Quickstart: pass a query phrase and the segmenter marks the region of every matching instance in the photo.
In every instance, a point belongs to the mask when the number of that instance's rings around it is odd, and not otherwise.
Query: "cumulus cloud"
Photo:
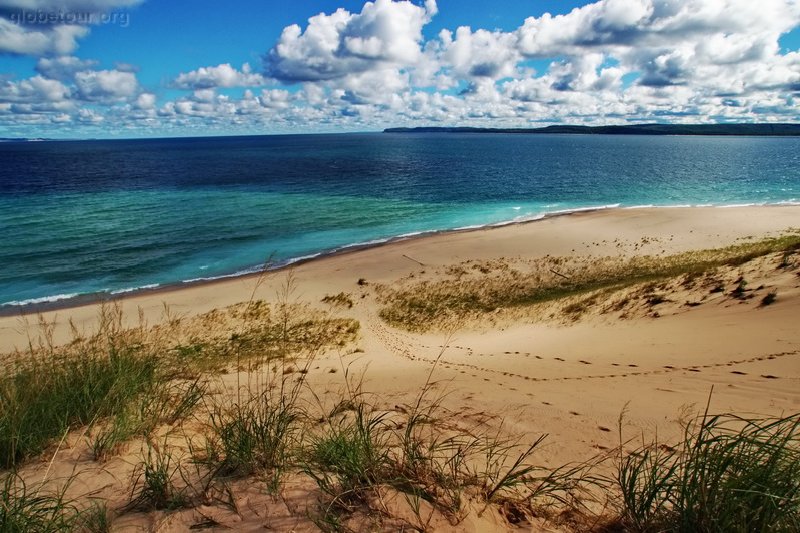
[[[35,68],[38,73],[47,78],[62,81],[73,80],[76,73],[82,71],[91,69],[97,65],[97,62],[92,60],[84,60],[71,56],[60,56],[53,58],[40,58],[37,63]]]
[[[422,28],[437,11],[435,0],[428,0],[424,7],[415,5],[408,1],[377,0],[366,3],[359,14],[353,14],[341,8],[329,15],[321,14],[311,17],[305,30],[295,24],[284,29],[277,43],[264,57],[264,68],[267,75],[280,81],[289,82],[330,80],[344,77],[350,74],[400,65],[411,66],[421,57]]]
[[[521,55],[516,47],[516,39],[514,35],[496,31],[492,32],[480,29],[473,32],[470,27],[459,27],[456,31],[455,36],[448,30],[442,30],[439,37],[442,44],[439,57],[443,64],[452,70],[452,75],[460,79],[479,78],[487,78],[496,79],[515,76],[517,72],[516,67],[521,59]]]
[[[186,73],[182,73],[174,80],[173,85],[177,88],[194,90],[203,89],[259,86],[264,84],[265,80],[260,74],[254,73],[248,63],[243,64],[241,70],[237,70],[226,62],[217,66],[205,67]]]
[[[139,95],[136,100],[135,104],[135,108],[141,110],[150,110],[155,108],[156,102],[156,96],[153,94],[144,92]]]
[[[59,102],[68,99],[70,94],[70,89],[59,81],[45,78],[38,74],[37,76],[17,82],[6,81],[5,83],[0,84],[0,102],[5,103],[24,103]]]
[[[765,0],[759,3],[748,0],[689,0],[682,2],[667,0],[602,0],[558,16],[529,17],[517,31],[520,52],[528,57],[551,57],[557,55],[579,56],[593,52],[606,54],[618,60],[626,71],[640,73],[639,84],[651,87],[714,85],[724,78],[740,78],[741,66],[759,62],[767,69],[772,62],[781,61],[777,42],[780,36],[800,24],[800,4],[794,0]]]
[[[0,18],[0,53],[7,53],[21,55],[67,54],[73,51],[77,45],[77,39],[83,37],[89,32],[88,28],[76,25],[63,25],[39,27],[28,27],[11,21],[5,18]]]
[[[72,53],[77,46],[77,41],[89,34],[89,26],[104,23],[128,24],[129,20],[124,13],[113,13],[112,10],[133,6],[144,0],[0,0],[0,54],[30,55],[37,56],[48,54],[63,55]]]
[[[134,73],[115,70],[101,70],[99,71],[86,71],[78,72],[75,76],[75,83],[79,97],[88,101],[117,101],[131,98],[139,92],[139,85]]]

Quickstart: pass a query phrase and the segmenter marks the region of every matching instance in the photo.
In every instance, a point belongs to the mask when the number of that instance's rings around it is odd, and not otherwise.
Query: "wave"
[[[751,203],[743,203],[723,204],[714,206],[720,208],[733,208],[750,207],[763,206],[768,205],[767,202],[755,202]]]
[[[564,209],[545,212],[545,216],[562,215],[566,215],[575,213],[588,212],[618,208],[623,204],[617,203],[613,204],[607,204],[595,206],[578,207],[574,208],[568,208]]]
[[[109,294],[114,295],[124,294],[139,291],[149,290],[154,289],[160,287],[160,284],[156,283],[134,287],[118,289],[109,291],[103,291]]]
[[[70,293],[66,294],[60,294],[17,301],[17,300],[5,302],[0,305],[5,306],[21,306],[38,305],[52,303],[63,300],[72,299],[82,295],[80,293]]]

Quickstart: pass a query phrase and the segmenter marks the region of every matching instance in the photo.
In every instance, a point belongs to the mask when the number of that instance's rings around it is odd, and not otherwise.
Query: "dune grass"
[[[89,425],[98,420],[129,409],[132,403],[146,394],[160,394],[168,378],[164,373],[156,353],[149,352],[134,344],[130,344],[120,336],[112,336],[104,349],[99,348],[99,339],[74,344],[63,350],[33,351],[25,356],[16,357],[7,370],[9,374],[0,380],[0,466],[8,468],[42,452],[53,441],[72,429]]]
[[[453,324],[503,309],[520,308],[603,290],[616,290],[642,283],[658,281],[683,275],[697,276],[724,265],[736,266],[771,253],[795,253],[800,247],[800,234],[791,234],[717,249],[687,252],[669,256],[602,257],[566,258],[549,256],[517,265],[504,261],[468,262],[447,269],[443,278],[435,281],[408,282],[399,286],[381,286],[379,296],[382,306],[379,316],[391,325],[413,331],[445,329]]]
[[[65,497],[63,488],[54,492],[40,491],[41,487],[34,488],[27,485],[21,477],[8,473],[0,477],[0,533],[22,533],[26,532],[59,533],[73,531],[77,524],[80,514],[74,504]]]
[[[589,463],[550,469],[535,465],[535,453],[547,436],[542,436],[527,445],[520,439],[505,435],[502,427],[493,431],[487,426],[454,421],[453,414],[442,407],[443,396],[435,394],[434,365],[428,380],[413,403],[388,410],[379,408],[375,399],[362,392],[360,382],[355,386],[348,385],[339,402],[323,416],[317,426],[309,428],[309,438],[298,454],[301,471],[315,481],[321,491],[318,514],[314,516],[316,525],[327,531],[349,530],[348,521],[359,515],[384,516],[386,511],[381,502],[387,493],[400,494],[416,519],[389,526],[423,531],[434,514],[444,518],[452,526],[459,524],[471,511],[471,504],[501,507],[510,519],[527,516],[557,503],[573,502],[594,481],[587,473]],[[425,505],[430,511],[426,518],[422,510]],[[346,382],[350,371],[345,370]]]
[[[711,416],[706,414],[686,426],[683,441],[674,447],[655,444],[646,445],[619,459],[615,481],[620,493],[618,525],[625,531],[706,532],[745,532],[758,531],[791,532],[800,530],[800,415],[777,418],[744,418],[729,414]]]

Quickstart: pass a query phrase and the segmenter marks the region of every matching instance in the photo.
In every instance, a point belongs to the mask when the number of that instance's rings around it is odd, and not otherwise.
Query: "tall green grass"
[[[34,356],[30,359],[19,361],[12,367],[11,375],[0,379],[0,466],[7,468],[15,466],[24,460],[40,453],[57,438],[72,429],[90,424],[102,417],[107,417],[127,408],[129,404],[144,393],[152,390],[159,379],[159,363],[155,354],[142,354],[131,348],[111,352],[101,358],[89,353],[68,354],[53,359],[43,356]]]
[[[280,390],[267,389],[253,396],[242,398],[230,406],[215,404],[209,409],[209,427],[203,455],[198,460],[209,468],[212,480],[255,475],[265,480],[269,491],[274,493],[279,489],[281,481],[292,461],[295,447],[299,441],[303,414],[298,402],[298,389],[287,387],[287,380],[282,380]]]
[[[29,532],[44,533],[59,533],[73,531],[78,524],[79,512],[72,502],[67,499],[64,494],[66,487],[62,488],[54,493],[41,491],[42,487],[34,489],[26,485],[22,478],[14,474],[5,474],[0,480],[0,533],[25,533]]]
[[[688,425],[682,442],[675,448],[656,444],[644,446],[619,460],[615,482],[620,492],[620,512],[619,525],[626,531],[651,532],[752,532],[756,531],[787,532],[800,531],[800,414],[781,418],[749,419],[728,415],[707,415]]]

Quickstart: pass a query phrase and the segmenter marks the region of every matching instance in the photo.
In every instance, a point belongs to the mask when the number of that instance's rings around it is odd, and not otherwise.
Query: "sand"
[[[456,418],[500,424],[507,432],[529,438],[549,434],[537,459],[547,466],[585,460],[619,445],[618,422],[624,411],[623,439],[658,436],[668,441],[678,434],[678,419],[686,409],[703,410],[710,396],[711,411],[772,415],[800,412],[800,277],[793,273],[775,279],[771,267],[753,268],[747,278],[777,291],[778,299],[771,306],[759,307],[757,299],[742,302],[721,297],[697,308],[679,305],[693,296],[676,288],[657,316],[642,313],[621,321],[613,316],[590,313],[576,321],[505,320],[490,324],[473,324],[455,332],[411,333],[387,326],[379,317],[374,287],[412,275],[429,279],[445,266],[468,260],[554,256],[661,254],[716,247],[782,233],[800,226],[800,206],[616,209],[572,214],[521,224],[417,238],[315,260],[292,268],[293,298],[320,306],[322,296],[343,292],[353,294],[354,308],[334,311],[362,322],[357,354],[328,353],[320,356],[307,378],[315,386],[332,388],[342,384],[342,372],[329,373],[346,365],[364,374],[364,388],[387,407],[409,401],[426,381],[434,361],[439,360],[434,374],[440,390],[448,392],[444,405]],[[259,281],[253,276],[208,283],[166,292],[129,296],[119,301],[132,324],[140,308],[150,324],[160,321],[165,303],[175,315],[189,316],[254,298],[273,299],[289,273],[282,270]],[[22,348],[37,335],[36,316],[0,318],[0,351]],[[60,343],[69,338],[69,320],[80,329],[91,329],[99,312],[97,304],[45,313],[45,319],[56,322],[55,339]]]

